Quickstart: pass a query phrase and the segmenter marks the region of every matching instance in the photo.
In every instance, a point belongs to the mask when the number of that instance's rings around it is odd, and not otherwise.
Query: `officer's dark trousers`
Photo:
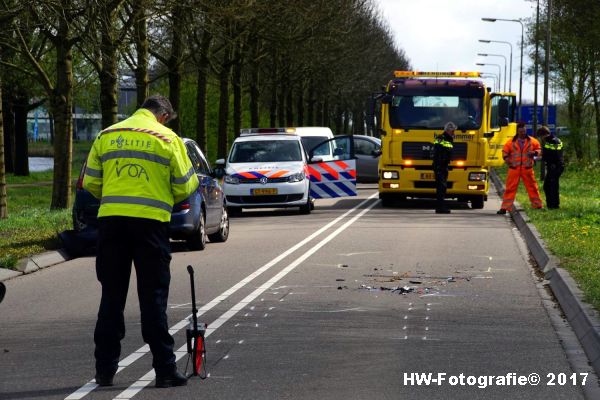
[[[549,208],[559,208],[560,204],[559,193],[559,179],[563,171],[563,167],[558,164],[552,164],[546,163],[546,174],[543,186],[546,198],[546,206]]]
[[[440,210],[447,208],[445,204],[445,197],[447,189],[448,167],[445,165],[441,165],[439,166],[434,166],[434,171],[436,186],[436,198],[437,200],[436,205],[436,209]]]
[[[153,357],[153,365],[157,375],[168,374],[176,369],[173,349],[174,341],[169,332],[166,312],[170,280],[169,264],[171,259],[168,232],[168,224],[148,219],[124,217],[101,217],[99,223],[98,252],[96,262],[97,277],[102,287],[102,295],[94,337],[96,365],[97,373],[109,375],[116,373],[121,350],[120,341],[125,337],[124,311],[130,279],[132,260],[136,269],[138,297],[140,306],[143,338],[150,347]]]

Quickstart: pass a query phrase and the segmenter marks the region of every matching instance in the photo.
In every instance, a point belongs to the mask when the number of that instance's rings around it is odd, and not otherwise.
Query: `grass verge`
[[[561,205],[559,210],[549,210],[545,208],[541,210],[532,210],[524,185],[520,184],[517,196],[517,200],[526,212],[531,223],[535,225],[546,243],[548,248],[560,260],[560,266],[568,270],[581,288],[584,294],[584,299],[600,311],[600,245],[600,187],[597,176],[600,168],[600,162],[589,164],[569,164],[560,180]],[[504,182],[506,177],[506,168],[496,170]],[[540,190],[544,199],[542,182],[539,182]],[[539,179],[539,168],[536,166],[536,175]]]
[[[51,182],[53,178],[52,170],[42,172],[35,172],[26,177],[7,174],[8,214],[8,218],[0,221],[0,268],[14,269],[19,259],[46,251],[60,248],[61,244],[57,236],[59,232],[72,228],[70,208],[63,210],[50,210],[52,191],[52,185],[42,185],[41,182]],[[79,142],[74,144],[73,151],[73,178],[77,178],[83,162],[91,146],[91,142]],[[30,144],[30,156],[37,156],[42,157],[52,156],[53,152],[51,145],[47,143]],[[11,186],[16,184],[34,184],[31,186]]]

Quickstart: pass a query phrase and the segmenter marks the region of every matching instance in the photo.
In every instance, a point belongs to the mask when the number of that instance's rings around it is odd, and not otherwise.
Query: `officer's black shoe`
[[[451,212],[451,210],[449,209],[436,209],[435,212],[437,214],[450,214]]]
[[[188,378],[182,374],[178,370],[171,373],[166,375],[157,375],[156,380],[155,387],[160,388],[166,388],[178,386],[186,386]]]
[[[113,382],[114,374],[109,374],[111,375],[105,374],[97,374],[96,373],[95,378],[96,383],[100,386],[113,386]]]
[[[508,212],[507,211],[506,209],[501,209],[497,211],[497,214],[500,215],[504,215]]]

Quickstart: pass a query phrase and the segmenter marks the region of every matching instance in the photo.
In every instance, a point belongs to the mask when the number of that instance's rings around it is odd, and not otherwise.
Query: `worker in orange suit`
[[[514,202],[519,182],[522,179],[528,193],[532,208],[537,209],[542,209],[542,203],[536,179],[534,173],[534,161],[541,155],[541,146],[537,139],[527,136],[525,122],[518,122],[517,127],[517,134],[503,146],[503,156],[504,160],[509,167],[502,204],[500,209],[496,214],[505,214],[509,211],[513,211],[514,207]]]

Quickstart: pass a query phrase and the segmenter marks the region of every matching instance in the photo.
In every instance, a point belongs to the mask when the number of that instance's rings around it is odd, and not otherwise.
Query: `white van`
[[[296,135],[300,136],[304,148],[307,153],[321,143],[334,138],[334,135],[329,127],[298,127],[294,128]],[[330,161],[334,159],[333,150],[333,141],[327,146],[321,146],[313,155],[318,156],[324,161]]]

